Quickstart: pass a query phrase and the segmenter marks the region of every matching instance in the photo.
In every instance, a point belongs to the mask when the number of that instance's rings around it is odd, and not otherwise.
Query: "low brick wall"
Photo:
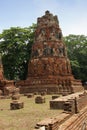
[[[59,126],[58,130],[87,130],[87,107],[84,108],[84,109],[79,112],[81,113],[75,114],[70,118],[63,123]]]
[[[65,99],[60,101],[58,99],[52,100],[55,102],[51,102],[51,107],[55,109],[57,108],[57,109],[61,108],[64,109],[64,112],[57,116],[53,118],[44,119],[44,120],[36,124],[35,130],[39,129],[40,130],[43,130],[41,129],[40,129],[43,125],[44,126],[44,130],[87,130],[87,93],[83,92],[84,93],[77,93],[73,95],[70,95],[65,98],[65,97],[61,99]]]
[[[75,100],[77,100],[76,103],[78,104],[76,104],[79,112],[81,110],[87,105],[87,93],[82,93],[84,94],[80,94],[78,99]]]
[[[43,120],[36,124],[35,129],[36,127],[36,130],[41,128],[43,125],[45,128],[45,130],[58,130],[60,124],[61,124],[71,116],[70,114],[66,113],[61,113],[61,114],[57,116],[54,118],[47,118]]]
[[[55,116],[57,117],[45,119],[40,122],[36,124],[36,126],[34,130],[39,130],[43,130],[43,129],[41,129],[43,125],[44,127],[44,129],[45,130],[87,130],[87,107],[86,107],[80,111],[81,112],[77,114],[73,114],[73,115],[68,113],[64,113],[66,112],[59,114],[61,115]]]
[[[50,109],[62,109],[69,112],[73,113],[77,113],[85,107],[86,107],[87,103],[87,93],[85,92],[81,92],[83,93],[78,93],[67,95],[69,96],[60,97],[56,99],[50,101]]]

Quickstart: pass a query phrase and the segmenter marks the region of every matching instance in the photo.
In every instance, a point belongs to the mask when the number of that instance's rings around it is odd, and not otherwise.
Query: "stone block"
[[[20,98],[20,94],[14,94],[16,95],[12,95],[12,100],[19,100]]]
[[[37,96],[35,99],[35,103],[45,103],[45,97],[41,96]]]
[[[38,95],[38,92],[34,92],[34,95]]]
[[[16,101],[12,101],[14,102],[10,103],[10,109],[13,110],[22,109],[24,107],[24,103],[22,102]]]
[[[34,94],[32,93],[28,94],[27,93],[27,98],[31,98],[34,97]]]
[[[52,100],[60,97],[59,95],[53,95],[52,98]]]
[[[46,94],[46,92],[41,92],[41,96],[45,96]]]

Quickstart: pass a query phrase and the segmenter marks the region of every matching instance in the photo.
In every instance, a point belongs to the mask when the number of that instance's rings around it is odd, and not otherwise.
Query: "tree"
[[[34,33],[36,26],[36,24],[33,24],[32,26],[24,28],[16,27],[11,27],[10,29],[6,30],[3,31],[1,35],[0,33],[0,53],[2,53],[2,58],[4,70],[4,74],[6,78],[11,79],[16,79],[14,80],[21,79],[25,79],[27,74],[27,65],[28,61],[30,58],[31,52],[31,48],[33,43],[34,37]]]
[[[70,61],[71,61],[72,71],[75,77],[75,78],[80,79],[84,82],[85,81],[87,81],[87,36],[81,35],[69,35],[70,36],[66,36],[64,39],[65,42],[67,46],[67,50]]]

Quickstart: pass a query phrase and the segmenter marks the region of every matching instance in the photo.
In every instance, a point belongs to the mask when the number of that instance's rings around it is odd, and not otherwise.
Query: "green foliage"
[[[4,69],[4,74],[6,78],[11,79],[16,79],[14,80],[21,79],[25,79],[27,74],[27,65],[28,61],[30,58],[31,53],[31,49],[33,42],[34,33],[36,26],[34,23],[32,26],[26,28],[14,27],[9,28],[11,29],[5,30],[4,30],[0,36],[0,53],[2,53],[2,58]]]
[[[64,40],[67,46],[67,50],[70,61],[71,61],[72,71],[75,77],[76,78],[81,79],[83,81],[87,81],[87,36],[81,35],[70,35],[66,37],[65,36]]]

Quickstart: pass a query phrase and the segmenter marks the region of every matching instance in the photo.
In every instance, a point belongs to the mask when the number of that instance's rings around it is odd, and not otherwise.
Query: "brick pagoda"
[[[35,32],[35,36],[34,43],[32,47],[32,54],[31,59],[28,65],[28,76],[26,80],[18,82],[17,85],[21,87],[20,88],[21,93],[32,92],[38,92],[45,91],[48,93],[71,93],[81,91],[83,90],[83,88],[80,80],[77,80],[73,77],[71,69],[70,62],[67,56],[66,47],[63,41],[62,36],[62,32],[59,26],[59,22],[57,16],[53,16],[49,11],[46,11],[44,16],[41,17],[37,19],[37,27]]]
[[[12,80],[10,80],[10,81],[4,78],[3,71],[3,67],[1,57],[0,55],[0,91],[1,91],[3,96],[7,96],[12,95],[12,94],[16,88],[14,85],[14,81]]]

